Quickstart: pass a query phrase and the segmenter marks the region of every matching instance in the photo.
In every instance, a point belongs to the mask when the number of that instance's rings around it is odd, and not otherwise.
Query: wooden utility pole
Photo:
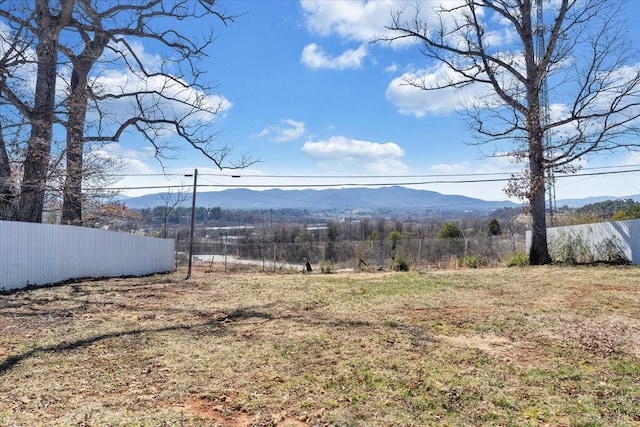
[[[190,236],[189,248],[188,271],[187,276],[185,280],[191,278],[193,252],[194,240],[195,216],[196,199],[197,181],[198,171],[196,168],[193,175],[194,179],[193,186],[192,206],[191,213]],[[190,176],[189,174],[185,176]]]

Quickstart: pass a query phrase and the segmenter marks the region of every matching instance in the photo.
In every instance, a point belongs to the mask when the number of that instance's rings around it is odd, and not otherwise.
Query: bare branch
[[[435,20],[427,22],[420,13],[420,5],[411,11],[410,19],[405,19],[408,9],[393,11],[388,29],[392,34],[375,40],[390,43],[411,40],[421,44],[421,53],[427,60],[444,66],[453,77],[429,80],[417,74],[405,75],[403,83],[427,91],[451,88],[456,89],[473,85],[488,88],[493,95],[467,102],[466,111],[480,143],[496,143],[495,153],[507,153],[518,162],[528,161],[528,169],[522,177],[515,177],[508,190],[529,200],[533,217],[533,242],[530,254],[532,263],[545,263],[549,261],[546,244],[545,193],[547,171],[559,168],[568,171],[575,170],[575,162],[588,155],[622,149],[639,149],[640,143],[640,61],[619,18],[624,3],[604,0],[560,0],[549,3],[544,17],[552,19],[549,28],[538,22],[534,0],[466,0],[455,6],[443,6],[434,10]],[[503,46],[491,36],[490,28],[499,28],[517,36],[517,43],[511,40]],[[557,112],[548,119],[543,99],[547,95],[554,100]],[[498,149],[498,143],[506,143],[506,148]]]

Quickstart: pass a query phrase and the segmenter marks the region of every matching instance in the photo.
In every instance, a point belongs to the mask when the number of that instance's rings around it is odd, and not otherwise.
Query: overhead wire
[[[199,172],[198,176],[208,176],[238,178],[294,178],[317,179],[371,179],[394,178],[423,178],[446,177],[461,177],[484,176],[510,176],[519,174],[522,171],[512,171],[510,172],[492,172],[470,173],[444,174],[414,174],[392,175],[327,175],[295,174],[243,174],[238,172],[234,173],[213,173]],[[113,174],[114,177],[149,177],[158,176],[173,177],[180,176],[184,178],[185,174],[177,173],[134,173],[130,174]],[[580,169],[583,171],[628,168],[639,168],[640,164],[632,164],[620,166],[609,166],[587,167]],[[571,176],[576,174],[567,174]]]
[[[446,179],[411,181],[360,182],[346,182],[319,184],[299,183],[292,184],[284,183],[256,184],[247,183],[239,184],[220,183],[210,184],[198,184],[198,188],[320,188],[358,187],[389,186],[412,186],[436,184],[471,184],[509,181],[516,173],[512,173],[509,178],[456,179],[452,180]],[[391,178],[446,177],[487,176],[506,175],[506,173],[484,173],[480,174],[453,174],[431,175],[407,175],[389,176],[385,175],[355,176],[339,176],[271,175],[244,175],[240,177],[265,178],[273,178],[277,177],[284,178],[325,178],[344,179],[353,178],[363,179],[382,178],[387,179]],[[588,177],[640,172],[640,169],[626,169],[622,170],[564,174],[555,174],[556,179]],[[186,184],[174,185],[169,184],[165,185],[106,187],[102,190],[113,191],[142,190],[184,188],[193,187],[193,184],[187,183]],[[157,176],[157,174],[132,174],[122,176]],[[599,170],[613,167],[586,168],[582,170]],[[211,174],[201,174],[207,176],[223,177],[225,175]],[[176,174],[165,176],[178,176]]]

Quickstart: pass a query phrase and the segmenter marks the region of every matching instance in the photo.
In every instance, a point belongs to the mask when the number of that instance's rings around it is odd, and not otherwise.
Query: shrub
[[[448,268],[451,269],[458,269],[460,266],[460,260],[458,257],[452,256],[451,256],[448,261]]]
[[[392,259],[391,264],[391,269],[395,271],[400,271],[405,272],[410,270],[410,265],[408,260],[403,256],[399,255]]]
[[[329,274],[334,272],[334,266],[332,261],[328,260],[321,264],[321,272],[325,274]]]
[[[460,257],[459,262],[459,263],[462,267],[471,268],[477,268],[481,266],[486,264],[482,259],[481,257],[474,255],[467,255]]]
[[[619,265],[626,265],[631,263],[622,249],[619,239],[615,237],[611,237],[604,240],[597,245],[595,249],[597,259],[610,264]]]
[[[588,241],[584,239],[582,235],[578,234],[572,234],[568,232],[563,232],[550,241],[549,248],[550,254],[554,262],[569,265],[575,265],[581,263],[589,263],[593,261],[593,255]]]
[[[582,264],[587,264],[595,262],[601,262],[609,264],[624,265],[630,262],[621,248],[621,245],[618,238],[612,236],[603,240],[595,245],[590,243],[588,237],[583,237],[580,233],[572,234],[568,233],[562,233],[553,240],[549,246],[552,259],[556,262],[569,265]]]
[[[463,234],[462,230],[459,225],[453,222],[448,222],[443,225],[439,231],[437,236],[440,238],[462,238]]]
[[[500,225],[497,219],[494,218],[488,223],[487,228],[487,235],[490,236],[497,236],[502,234]]]
[[[507,267],[520,267],[528,265],[528,255],[525,253],[518,253],[514,255],[509,259],[508,259],[506,263]]]

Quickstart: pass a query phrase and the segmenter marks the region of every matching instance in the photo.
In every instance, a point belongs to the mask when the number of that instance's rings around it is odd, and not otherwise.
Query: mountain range
[[[310,189],[300,190],[285,190],[275,189],[260,191],[244,189],[231,189],[213,192],[197,192],[195,204],[199,207],[220,207],[224,209],[258,210],[271,209],[304,209],[310,211],[351,210],[361,209],[380,210],[462,211],[475,211],[488,212],[498,208],[519,206],[511,201],[489,201],[458,195],[446,195],[432,191],[411,189],[399,186],[376,188],[353,188],[314,190]],[[156,193],[122,200],[129,208],[138,209],[166,205],[167,193]],[[184,206],[191,206],[191,194],[179,205]]]
[[[432,191],[411,189],[399,186],[376,188],[350,188],[315,190],[311,189],[299,190],[285,190],[275,189],[260,191],[244,189],[232,189],[210,192],[198,192],[196,196],[197,207],[250,210],[279,209],[301,209],[313,211],[355,210],[359,209],[404,211],[461,212],[467,211],[486,212],[505,207],[518,207],[519,205],[510,201],[490,201],[458,195],[447,195]],[[164,193],[157,193],[137,197],[125,198],[121,201],[131,209],[139,209],[166,205],[167,198],[177,196]],[[563,199],[556,202],[557,207],[567,206],[573,208],[612,199],[632,199],[640,202],[640,194],[623,197],[609,197],[603,196],[580,199]],[[191,194],[187,194],[180,205],[187,207],[192,203]]]

